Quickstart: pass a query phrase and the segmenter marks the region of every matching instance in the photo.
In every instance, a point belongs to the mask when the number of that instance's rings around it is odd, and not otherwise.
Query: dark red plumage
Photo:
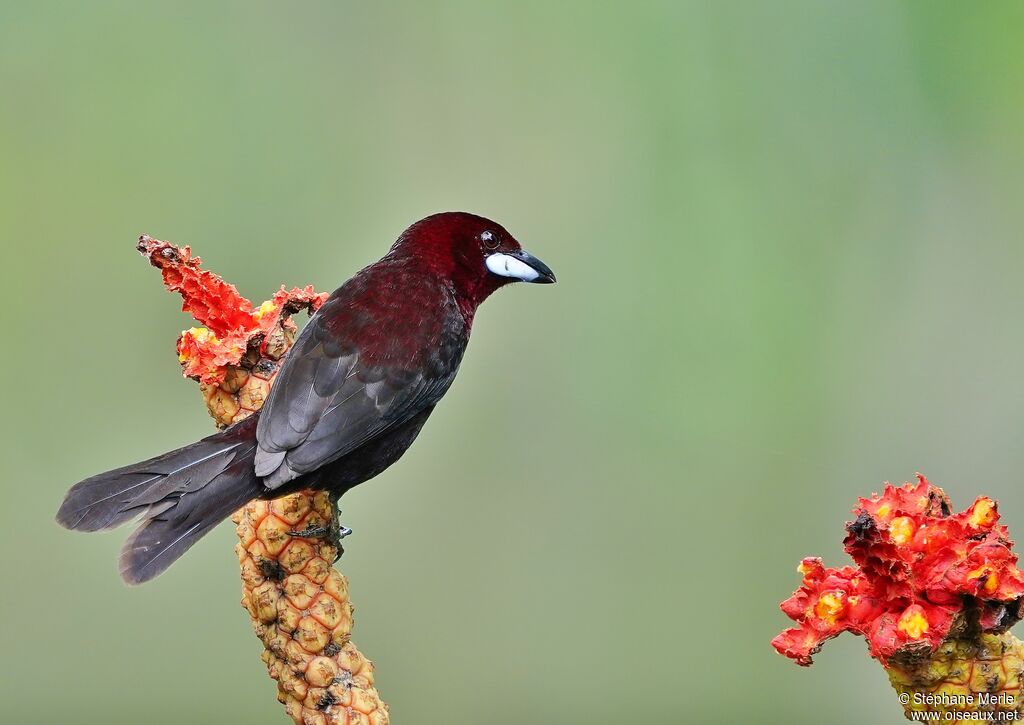
[[[144,521],[122,550],[121,571],[127,582],[138,583],[158,575],[196,540],[244,503],[256,497],[273,498],[300,488],[324,489],[338,495],[386,469],[405,452],[455,377],[467,345],[476,309],[493,291],[513,281],[554,282],[554,276],[544,264],[523,251],[516,240],[499,224],[472,214],[453,212],[426,217],[406,230],[382,259],[365,268],[334,292],[311,319],[289,353],[261,412],[214,436],[147,461],[86,479],[70,489],[56,519],[67,528],[86,530],[109,528],[141,515]]]

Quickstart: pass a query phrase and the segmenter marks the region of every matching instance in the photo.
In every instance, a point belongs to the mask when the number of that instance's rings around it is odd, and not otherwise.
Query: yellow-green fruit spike
[[[347,579],[331,565],[338,552],[334,546],[323,539],[292,536],[306,529],[337,525],[335,508],[325,492],[302,491],[273,501],[253,501],[234,515],[240,544],[235,545],[240,564],[243,588],[242,605],[250,614],[255,632],[265,646],[263,657],[271,677],[278,682],[278,697],[295,723],[302,725],[383,725],[389,722],[388,711],[374,687],[372,663],[364,657],[350,640],[353,621]]]
[[[1024,719],[1024,703],[1021,690],[1022,674],[1024,670],[1024,644],[1009,631],[1000,634],[986,633],[967,638],[946,640],[932,653],[891,659],[887,671],[908,719],[916,721],[959,722],[1015,722]],[[935,720],[925,720],[923,713],[937,713]]]

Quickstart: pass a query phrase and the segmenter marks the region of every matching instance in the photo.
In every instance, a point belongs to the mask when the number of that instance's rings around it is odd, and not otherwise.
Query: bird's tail
[[[260,494],[264,487],[254,473],[255,433],[258,415],[254,415],[228,429],[190,445],[142,462],[85,479],[71,488],[57,514],[57,522],[68,529],[92,531],[112,528],[141,517],[142,523],[125,542],[119,560],[121,577],[129,584],[141,584],[159,575],[200,538],[236,510]]]

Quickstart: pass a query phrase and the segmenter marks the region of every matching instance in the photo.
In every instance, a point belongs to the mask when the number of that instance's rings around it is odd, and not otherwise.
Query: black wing
[[[260,415],[257,430],[256,473],[271,490],[341,457],[393,426],[406,421],[424,408],[435,404],[452,384],[465,346],[464,322],[453,303],[427,313],[436,318],[435,323],[410,327],[386,310],[376,316],[361,308],[353,313],[350,299],[346,299],[346,285],[331,297],[306,326],[286,358]],[[385,364],[372,362],[356,341],[366,339],[365,332],[372,329],[377,337],[388,334],[390,327],[401,338],[401,345],[392,345]]]

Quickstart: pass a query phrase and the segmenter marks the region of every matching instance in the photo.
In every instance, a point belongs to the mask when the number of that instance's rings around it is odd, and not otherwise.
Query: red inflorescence
[[[882,495],[859,500],[854,521],[848,522],[845,548],[857,565],[834,569],[824,567],[820,558],[805,558],[798,569],[804,577],[801,587],[780,607],[798,626],[784,631],[771,642],[778,652],[807,666],[825,641],[846,630],[866,637],[871,655],[885,664],[897,652],[915,650],[932,651],[952,632],[974,627],[991,632],[1003,631],[1021,618],[1024,599],[1024,579],[1005,526],[999,524],[996,502],[983,496],[962,513],[953,514],[946,494],[919,474],[917,483],[897,487],[887,484]]]
[[[161,270],[164,283],[169,290],[180,293],[183,299],[183,309],[204,326],[184,331],[178,341],[178,351],[184,374],[205,384],[218,384],[223,381],[229,366],[237,365],[250,347],[257,346],[261,354],[269,333],[278,327],[282,319],[304,308],[314,311],[327,299],[327,293],[318,293],[310,286],[288,290],[283,285],[273,298],[256,308],[231,285],[215,274],[201,269],[199,257],[192,257],[189,246],[181,247],[143,235],[138,242],[138,250]]]

